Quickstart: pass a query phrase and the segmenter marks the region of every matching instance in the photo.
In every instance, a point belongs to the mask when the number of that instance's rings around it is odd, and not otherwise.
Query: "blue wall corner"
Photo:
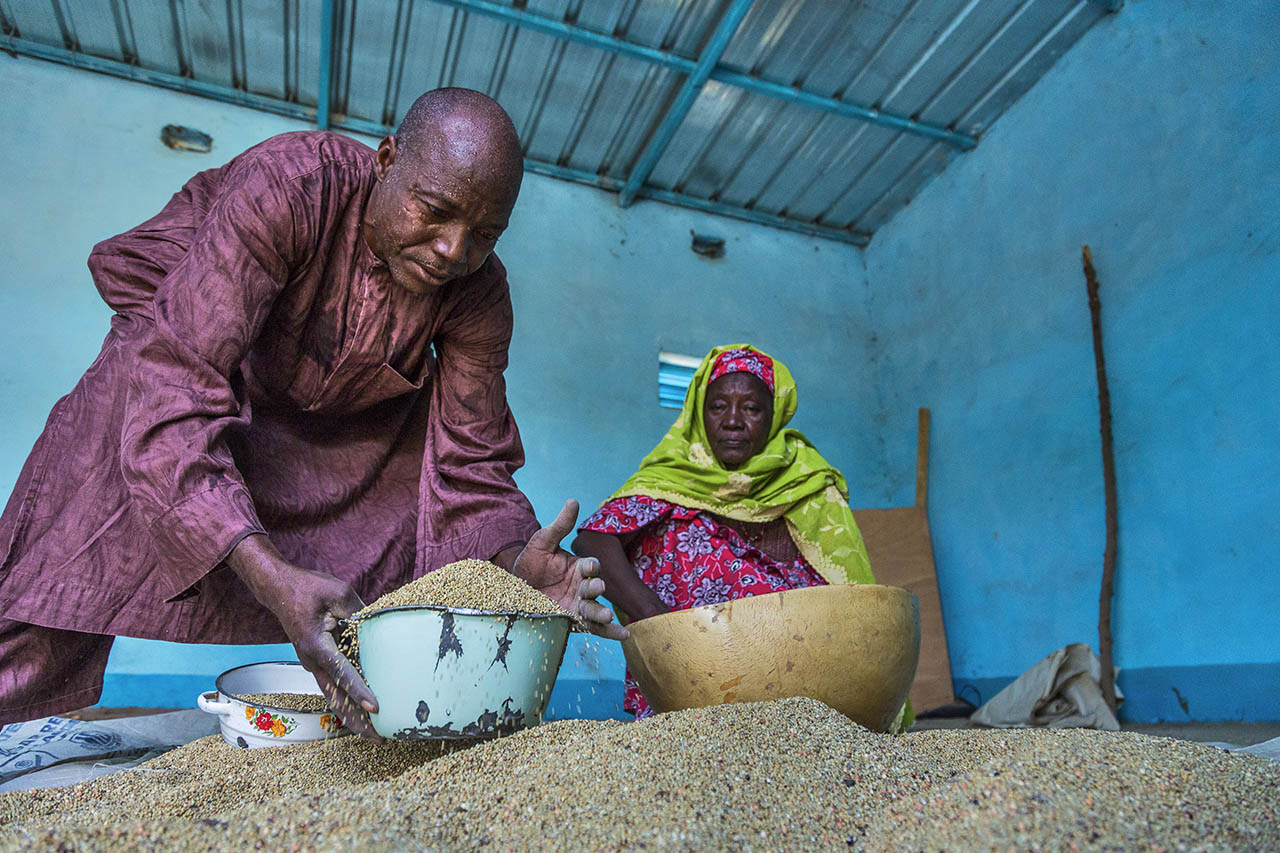
[[[1277,715],[1233,665],[1275,667],[1280,649],[1272,623],[1280,591],[1280,457],[1275,448],[1280,429],[1280,250],[1275,183],[1280,154],[1276,94],[1280,89],[1280,15],[1272,0],[1220,4],[1191,0],[1180,3],[1133,3],[1094,26],[986,133],[977,149],[957,158],[876,234],[866,252],[885,444],[893,503],[910,503],[915,409],[932,408],[929,515],[953,674],[959,687],[990,693],[994,674],[1023,672],[1026,649],[1050,649],[1095,638],[1105,533],[1097,387],[1081,246],[1090,245],[1099,277],[1118,484],[1119,554],[1112,624],[1116,659],[1132,689],[1124,708],[1137,719],[1185,719],[1172,688],[1184,695],[1196,719],[1239,719],[1238,713]]]

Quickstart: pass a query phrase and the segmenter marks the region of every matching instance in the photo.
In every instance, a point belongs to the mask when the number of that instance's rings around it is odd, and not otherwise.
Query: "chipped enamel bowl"
[[[314,676],[297,662],[280,661],[257,663],[231,669],[221,674],[215,682],[216,690],[200,694],[197,698],[197,705],[201,710],[218,716],[221,735],[228,744],[244,748],[275,746],[301,743],[349,734],[341,719],[331,712],[303,712],[257,705],[239,697],[251,694],[274,693],[322,694]]]
[[[870,730],[885,731],[892,725],[910,690],[918,659],[920,639],[918,600],[910,591],[891,586],[839,584],[779,592],[662,614],[628,624],[631,636],[621,644],[630,670],[652,707],[659,711],[802,696],[818,699]]]
[[[357,623],[359,654],[362,674],[378,701],[379,711],[369,716],[376,731],[384,737],[398,739],[496,738],[541,723],[565,650],[571,621],[568,616],[506,613],[428,606],[408,606],[380,609]]]

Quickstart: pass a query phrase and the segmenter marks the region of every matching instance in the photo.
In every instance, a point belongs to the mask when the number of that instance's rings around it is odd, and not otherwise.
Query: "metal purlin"
[[[619,206],[628,207],[675,135],[705,84],[711,72],[725,51],[754,0],[734,0],[717,24],[694,68],[688,75],[659,126],[637,160],[619,194]]]

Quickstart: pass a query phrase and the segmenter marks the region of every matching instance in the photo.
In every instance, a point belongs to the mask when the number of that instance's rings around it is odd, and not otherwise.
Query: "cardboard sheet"
[[[921,650],[916,676],[909,696],[916,714],[953,703],[954,699],[949,659],[926,510],[921,506],[899,508],[852,510],[867,547],[872,569],[878,583],[906,588],[918,596],[921,621]]]

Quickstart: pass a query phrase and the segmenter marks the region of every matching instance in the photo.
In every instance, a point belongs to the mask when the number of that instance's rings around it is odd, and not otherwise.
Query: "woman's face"
[[[704,424],[712,452],[726,469],[736,470],[764,448],[768,441],[773,412],[772,396],[764,382],[751,373],[736,372],[720,376],[708,386],[704,402]]]

